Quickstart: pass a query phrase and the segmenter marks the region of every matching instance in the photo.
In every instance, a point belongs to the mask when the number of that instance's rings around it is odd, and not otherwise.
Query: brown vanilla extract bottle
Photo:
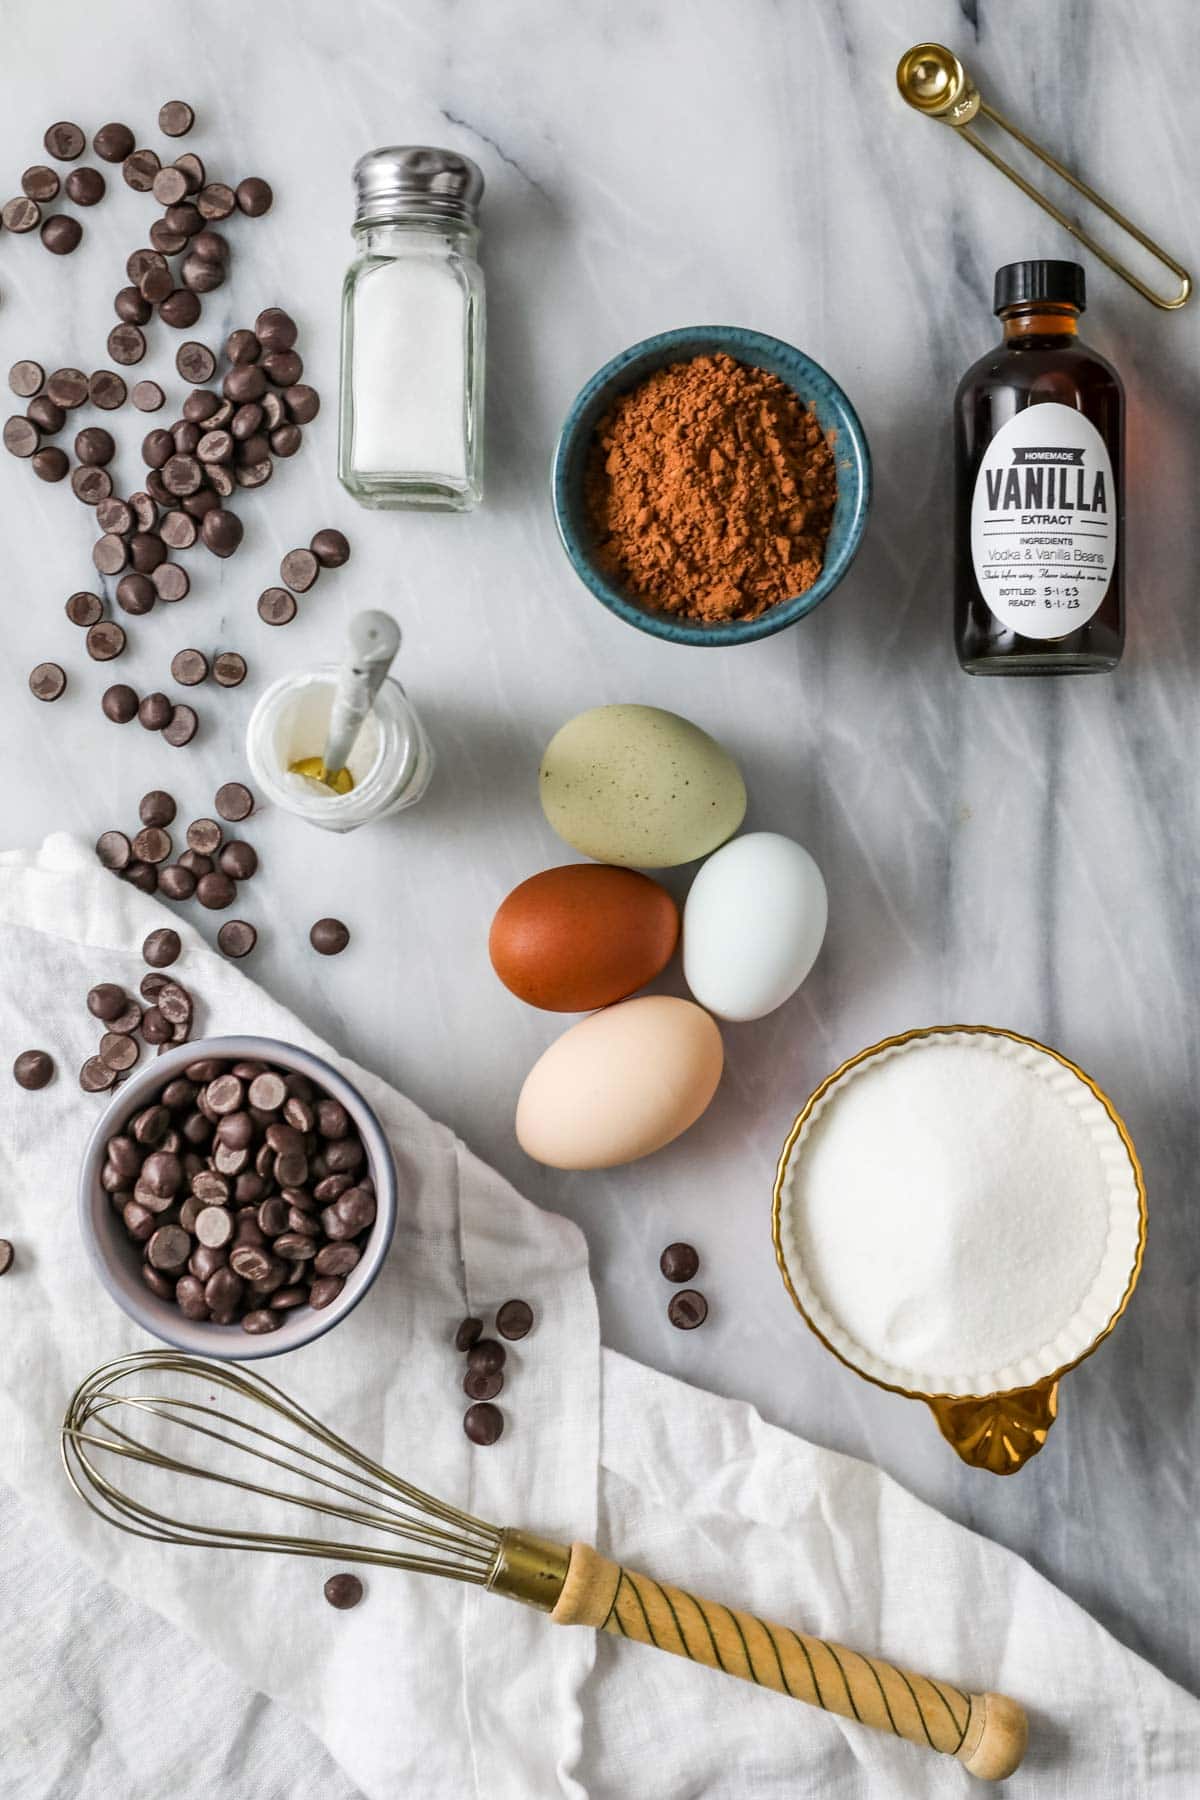
[[[1123,538],[1124,395],[1120,379],[1107,361],[1079,341],[1076,322],[1085,308],[1085,271],[1069,261],[1030,261],[1007,265],[996,273],[994,310],[1004,322],[1003,342],[966,372],[956,393],[956,561],[955,634],[959,662],[968,673],[990,675],[1057,674],[1109,671],[1119,662],[1124,643]]]

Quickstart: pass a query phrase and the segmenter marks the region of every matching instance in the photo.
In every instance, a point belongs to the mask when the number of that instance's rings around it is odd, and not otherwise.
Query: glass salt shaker
[[[468,511],[482,496],[485,297],[483,274],[477,261],[478,209],[485,182],[477,164],[457,152],[425,146],[379,148],[360,159],[354,171],[357,206],[353,232],[358,252],[345,277],[342,312],[339,479],[359,503],[372,508],[416,507]]]

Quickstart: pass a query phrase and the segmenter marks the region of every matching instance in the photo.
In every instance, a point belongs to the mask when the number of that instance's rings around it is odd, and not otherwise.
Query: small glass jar
[[[382,683],[348,760],[354,786],[342,796],[309,777],[292,772],[294,764],[308,757],[319,757],[324,749],[340,666],[331,663],[282,677],[262,694],[248,722],[246,746],[251,771],[264,797],[290,813],[324,829],[344,833],[416,804],[424,795],[433,771],[433,752],[419,720],[400,684],[388,678]]]
[[[418,146],[384,148],[362,157],[354,169],[357,209],[353,230],[357,250],[343,287],[338,478],[358,503],[375,508],[414,507],[466,511],[482,499],[485,300],[483,276],[476,258],[478,239],[477,211],[484,184],[482,173],[470,158],[442,149]]]

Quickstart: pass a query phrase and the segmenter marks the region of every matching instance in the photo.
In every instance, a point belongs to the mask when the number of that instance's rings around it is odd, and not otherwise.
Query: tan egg
[[[490,932],[489,951],[494,969],[505,986],[530,1005],[553,1011],[587,1012],[625,998],[654,978],[673,956],[679,936],[679,911],[671,894],[648,877],[628,869],[576,863],[540,872],[516,887],[498,908]]]
[[[547,1049],[526,1078],[517,1106],[516,1135],[523,1149],[536,1160],[552,1167],[581,1170],[617,1166],[650,1154],[674,1140],[700,1117],[716,1092],[723,1066],[723,1045],[714,1019],[692,1002],[667,996],[644,996],[606,1008],[572,1026]]]

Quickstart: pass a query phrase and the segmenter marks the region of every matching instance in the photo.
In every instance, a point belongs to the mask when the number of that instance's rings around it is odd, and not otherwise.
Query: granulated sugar
[[[1071,1321],[1097,1278],[1109,1231],[1108,1180],[1090,1113],[1063,1097],[1060,1066],[1041,1056],[1034,1068],[997,1048],[998,1039],[925,1040],[912,1050],[872,1060],[836,1088],[812,1125],[793,1173],[796,1235],[805,1275],[832,1320],[865,1351],[899,1369],[924,1372],[923,1391],[982,1391],[949,1384],[949,1376],[994,1370],[1039,1352]]]

